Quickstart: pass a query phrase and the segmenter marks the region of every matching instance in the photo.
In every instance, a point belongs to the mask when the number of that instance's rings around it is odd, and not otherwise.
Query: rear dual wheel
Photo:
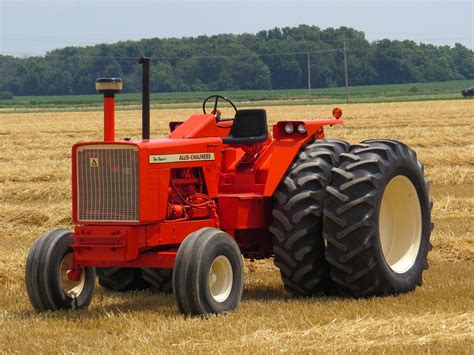
[[[301,149],[274,194],[273,220],[270,230],[274,236],[273,240],[275,259],[275,265],[279,268],[285,288],[291,293],[298,296],[312,296],[332,293],[332,284],[329,274],[329,265],[324,257],[325,247],[322,232],[322,210],[326,195],[325,187],[332,181],[332,168],[338,164],[340,154],[348,151],[349,144],[343,141],[331,139],[326,139],[311,143]]]
[[[365,296],[396,294],[414,290],[416,286],[422,284],[422,272],[428,267],[427,255],[431,248],[429,237],[432,228],[431,217],[432,202],[429,197],[429,184],[424,175],[423,165],[418,161],[415,152],[402,143],[390,140],[369,140],[353,146],[348,154],[342,154],[339,166],[333,170],[334,177],[327,189],[328,194],[323,214],[324,237],[327,243],[325,258],[330,264],[330,274],[340,293],[354,297]]]

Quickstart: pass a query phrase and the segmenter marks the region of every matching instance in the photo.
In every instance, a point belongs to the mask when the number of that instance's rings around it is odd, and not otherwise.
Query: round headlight
[[[286,134],[292,134],[294,132],[295,128],[293,123],[289,122],[290,123],[286,123],[284,127],[284,130]]]
[[[303,134],[304,134],[307,132],[306,125],[304,123],[300,123],[297,125],[297,129],[298,133]]]

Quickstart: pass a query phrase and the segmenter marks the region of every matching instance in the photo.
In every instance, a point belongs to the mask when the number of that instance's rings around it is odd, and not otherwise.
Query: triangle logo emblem
[[[90,158],[90,167],[93,168],[99,168],[99,159],[97,158]]]

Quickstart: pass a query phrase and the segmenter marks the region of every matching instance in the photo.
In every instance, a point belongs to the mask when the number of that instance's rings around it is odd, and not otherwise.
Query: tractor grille
[[[127,222],[138,222],[139,218],[138,159],[138,148],[133,146],[115,145],[89,145],[78,147],[77,152],[77,208],[79,221],[89,221],[112,222],[118,221]]]

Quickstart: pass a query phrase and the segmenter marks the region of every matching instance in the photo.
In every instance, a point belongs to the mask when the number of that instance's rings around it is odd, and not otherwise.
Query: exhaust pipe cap
[[[119,78],[98,78],[95,83],[97,91],[104,94],[115,94],[120,92],[123,88],[123,83],[121,79]]]

